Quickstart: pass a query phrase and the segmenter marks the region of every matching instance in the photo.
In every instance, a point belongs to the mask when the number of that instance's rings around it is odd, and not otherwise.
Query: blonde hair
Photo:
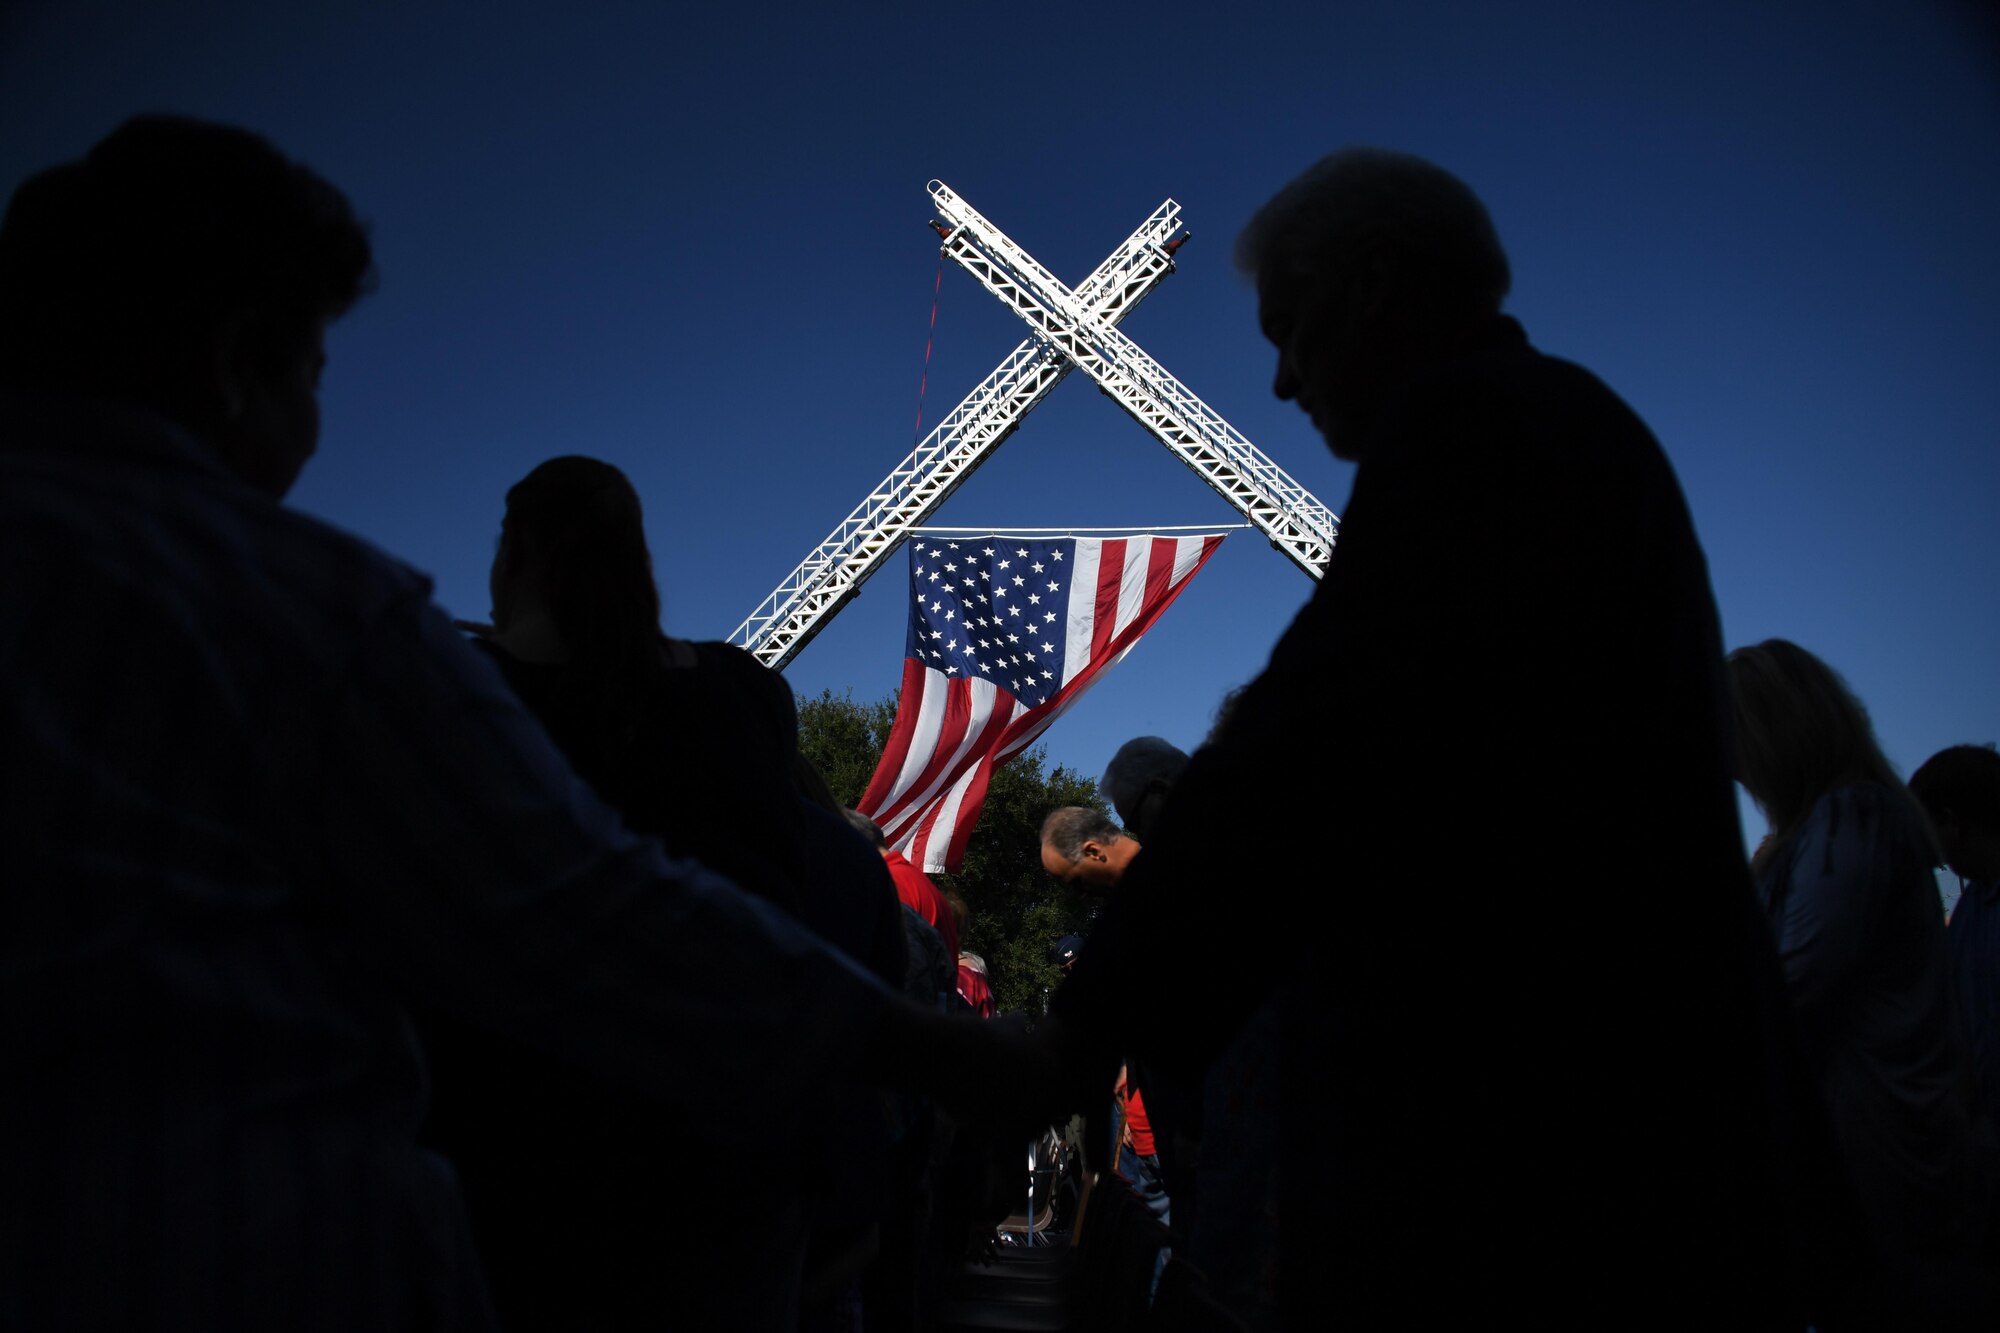
[[[1927,840],[1930,836],[1928,820],[1879,747],[1866,709],[1836,672],[1815,655],[1786,640],[1772,639],[1733,651],[1727,658],[1738,778],[1771,822],[1771,834],[1753,856],[1753,866],[1761,870],[1798,832],[1821,797],[1840,787],[1868,782],[1884,788],[1907,806]]]

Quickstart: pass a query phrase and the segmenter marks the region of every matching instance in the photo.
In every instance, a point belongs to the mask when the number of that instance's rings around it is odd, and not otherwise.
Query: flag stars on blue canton
[[[1067,539],[1032,540],[1004,549],[996,542],[971,539],[965,542],[921,541],[912,544],[912,580],[915,590],[909,655],[949,676],[988,680],[998,689],[1011,691],[1024,707],[1040,707],[1052,703],[1059,689],[1062,657],[1052,641],[1036,641],[1060,621],[1069,594],[1052,570],[1067,557]]]

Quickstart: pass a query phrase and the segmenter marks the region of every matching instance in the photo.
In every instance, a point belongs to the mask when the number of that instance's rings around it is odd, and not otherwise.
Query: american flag
[[[910,537],[911,606],[899,708],[883,757],[858,808],[881,825],[890,843],[927,871],[958,869],[994,769],[1031,745],[1061,713],[1136,644],[1223,541],[1223,535],[1087,537],[939,535],[918,531]]]

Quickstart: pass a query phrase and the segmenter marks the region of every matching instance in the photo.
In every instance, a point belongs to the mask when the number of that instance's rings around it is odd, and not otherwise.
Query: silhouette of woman
[[[788,1108],[774,1108],[768,1126],[689,1127],[668,1107],[602,1082],[561,1059],[433,1018],[426,1027],[436,1077],[427,1139],[457,1163],[502,1326],[511,1330],[681,1328],[788,1329],[794,1326],[807,1223],[799,1182],[808,1155]],[[510,490],[491,578],[493,621],[481,644],[583,779],[634,828],[796,913],[804,879],[801,810],[792,785],[798,726],[789,687],[747,653],[724,643],[693,643],[665,636],[638,495],[620,470],[598,460],[570,455],[545,461]]]
[[[1879,748],[1864,708],[1833,670],[1802,647],[1777,639],[1734,651],[1728,661],[1740,780],[1768,817],[1771,833],[1752,858],[1758,897],[1775,934],[1808,1068],[1816,1079],[1881,1267],[1878,1296],[1885,1318],[1930,1308],[1939,1321],[1975,1307],[1973,1264],[1988,1188],[1973,1143],[1964,1051],[1952,1006],[1942,908],[1932,875],[1936,854],[1926,818]],[[1943,1327],[1927,1313],[1918,1323]]]

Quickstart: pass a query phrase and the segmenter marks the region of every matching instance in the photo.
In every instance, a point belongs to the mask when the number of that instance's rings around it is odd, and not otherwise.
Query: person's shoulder
[[[1931,835],[1923,815],[1908,792],[1872,781],[1860,781],[1831,788],[1819,797],[1800,826],[1799,843],[1857,843],[1897,853],[1916,855],[1928,847]]]
[[[787,752],[796,746],[797,722],[796,704],[790,687],[781,673],[767,666],[747,650],[725,641],[671,641],[683,644],[693,652],[696,671],[721,685],[748,703],[755,715],[768,723]]]
[[[1493,324],[1401,393],[1376,426],[1386,443],[1361,466],[1350,508],[1361,508],[1364,482],[1372,489],[1414,486],[1430,497],[1460,489],[1478,493],[1537,494],[1552,478],[1606,470],[1663,469],[1665,460],[1650,430],[1628,404],[1590,369],[1537,349],[1514,319],[1499,315]]]
[[[170,565],[185,581],[251,598],[262,593],[300,605],[371,607],[401,595],[428,599],[430,579],[364,539],[250,487],[224,469],[192,435],[158,415],[113,404],[10,393],[0,396],[0,436],[5,436],[5,456],[21,473],[22,485],[8,488],[18,505],[34,508],[40,522],[67,530],[72,541],[101,549],[106,558],[139,550]],[[136,543],[117,534],[143,533]]]
[[[430,576],[360,536],[317,517],[283,505],[273,505],[268,512],[269,520],[285,539],[311,552],[313,560],[346,586],[353,587],[357,581],[385,596],[429,598],[433,585]]]
[[[1834,823],[1857,815],[1893,817],[1899,820],[1905,815],[1907,802],[1882,784],[1872,781],[1860,781],[1835,787],[1822,794],[1815,803],[1809,819]]]
[[[747,688],[783,691],[789,698],[789,690],[779,672],[767,666],[748,650],[727,641],[703,640],[699,641],[680,641],[692,652],[695,665],[702,670],[730,680],[742,682]]]
[[[1648,467],[1665,465],[1665,456],[1653,432],[1634,408],[1594,370],[1572,361],[1529,347],[1519,361],[1517,371],[1531,404],[1549,420],[1571,427],[1566,434],[1587,443],[1592,453],[1609,461],[1644,462]]]
[[[493,638],[478,634],[462,635],[458,638],[475,657],[489,662],[520,698],[540,716],[546,710],[565,706],[573,695],[571,670],[566,663],[536,662],[517,657]]]
[[[686,640],[687,644],[704,664],[712,664],[720,669],[770,671],[752,653],[736,644],[721,640]]]
[[[897,850],[892,848],[880,855],[898,886],[906,886],[927,902],[939,896],[939,891],[924,869]]]
[[[669,646],[685,650],[685,656],[699,670],[717,677],[743,683],[752,688],[768,688],[774,683],[782,687],[783,679],[780,673],[765,665],[746,649],[730,642],[714,640],[681,640],[668,638]]]

